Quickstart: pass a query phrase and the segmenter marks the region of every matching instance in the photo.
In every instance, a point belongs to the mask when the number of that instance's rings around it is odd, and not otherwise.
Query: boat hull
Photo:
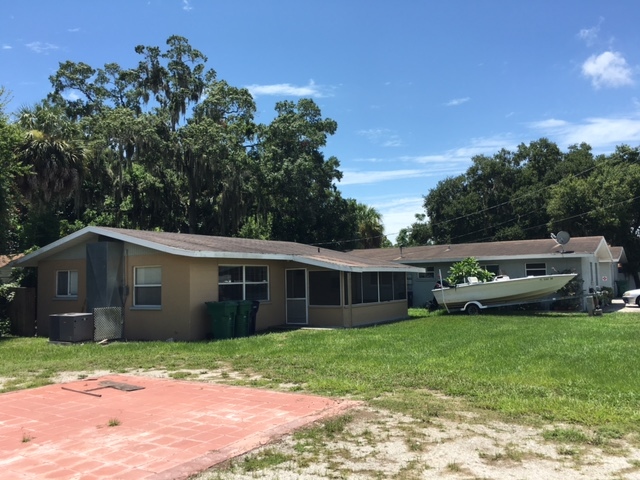
[[[543,298],[556,292],[574,278],[577,274],[559,274],[555,275],[534,276],[487,282],[461,284],[454,287],[433,289],[432,292],[437,302],[449,309],[463,309],[470,302],[476,302],[482,306],[493,306],[508,303],[515,303],[520,302],[524,303]]]

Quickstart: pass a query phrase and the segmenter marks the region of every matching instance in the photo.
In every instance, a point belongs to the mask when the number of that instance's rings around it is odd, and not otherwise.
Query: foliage
[[[611,305],[612,302],[614,297],[614,289],[610,287],[601,287],[601,298],[604,306],[605,305]]]
[[[398,234],[396,240],[396,245],[401,247],[425,245],[428,245],[433,243],[430,224],[426,221],[426,214],[417,213],[415,215],[416,221],[409,227],[401,229]]]
[[[561,288],[558,292],[559,297],[565,297],[552,303],[552,308],[556,310],[562,310],[581,311],[583,308],[583,285],[584,281],[579,274]],[[571,270],[564,270],[559,273],[564,274],[576,273]]]
[[[254,123],[255,103],[247,89],[235,87],[220,79],[207,65],[207,57],[181,36],[170,36],[165,47],[137,45],[138,63],[126,68],[112,62],[98,68],[81,62],[65,61],[50,78],[52,90],[45,100],[31,107],[20,108],[15,126],[0,115],[0,165],[6,173],[0,181],[0,249],[20,250],[35,244],[41,246],[86,225],[184,232],[229,236],[246,236],[320,244],[337,249],[354,248],[354,239],[359,237],[370,246],[382,246],[383,229],[379,213],[370,210],[364,217],[356,200],[343,198],[335,184],[343,177],[338,159],[323,153],[328,137],[336,132],[337,122],[324,116],[313,100],[285,101],[275,104],[276,117],[268,124]],[[16,130],[13,138],[4,128]]]
[[[528,145],[520,144],[514,152],[503,149],[492,157],[479,155],[472,158],[472,164],[465,174],[443,180],[425,196],[424,207],[428,216],[434,240],[437,244],[505,240],[516,240],[528,238],[548,238],[548,226],[552,219],[546,209],[550,188],[568,178],[576,178],[587,174],[596,164],[589,145],[571,146],[568,153],[562,153],[555,143],[543,138]]]
[[[15,295],[15,289],[18,285],[14,283],[0,283],[0,337],[10,333],[10,324],[9,311],[8,313],[9,306]]]
[[[503,150],[492,156],[479,155],[472,158],[472,164],[465,173],[442,180],[425,196],[424,207],[428,220],[426,227],[434,244],[500,241],[548,238],[550,232],[565,230],[574,236],[604,236],[609,243],[624,247],[628,262],[625,267],[639,285],[640,257],[640,148],[621,145],[611,154],[594,157],[590,146],[584,143],[570,146],[566,152],[561,151],[555,143],[543,138],[528,144],[520,144],[515,151]],[[404,231],[398,240],[413,245]]]
[[[14,152],[20,140],[20,131],[17,127],[9,122],[4,110],[9,99],[9,93],[0,85],[0,219],[0,253],[17,253],[21,247],[20,242],[21,225],[20,216],[20,193],[16,184],[16,178],[20,177],[26,170],[16,157]]]
[[[355,210],[355,214],[356,218],[358,239],[355,248],[380,248],[383,244],[385,238],[384,234],[384,227],[382,223],[382,215],[375,208],[359,203],[352,199],[350,202]]]
[[[452,285],[454,285],[466,282],[467,277],[476,277],[481,282],[489,281],[493,279],[494,275],[493,273],[480,266],[477,260],[473,257],[469,257],[461,261],[454,263],[449,270],[449,276],[446,280]]]

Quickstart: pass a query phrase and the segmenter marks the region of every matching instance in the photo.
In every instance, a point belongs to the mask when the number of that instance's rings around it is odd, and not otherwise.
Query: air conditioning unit
[[[94,324],[93,315],[89,313],[63,313],[50,315],[49,319],[50,323],[50,333],[49,342],[74,342],[93,341],[94,337]]]

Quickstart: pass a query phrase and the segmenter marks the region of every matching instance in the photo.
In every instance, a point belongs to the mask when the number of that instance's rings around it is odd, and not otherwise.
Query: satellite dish
[[[560,244],[561,245],[566,245],[570,240],[570,236],[568,232],[564,231],[560,231],[555,237],[556,242]]]

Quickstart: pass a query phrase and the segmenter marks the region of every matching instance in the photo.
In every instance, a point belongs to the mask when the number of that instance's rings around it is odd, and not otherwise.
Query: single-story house
[[[56,314],[82,312],[94,313],[95,320],[107,316],[108,329],[122,324],[122,330],[114,337],[134,340],[195,340],[208,338],[212,329],[205,303],[226,300],[256,300],[260,302],[256,323],[256,331],[282,325],[321,327],[353,327],[408,318],[407,273],[421,273],[423,268],[290,242],[221,237],[89,226],[27,255],[16,262],[16,267],[38,267],[37,300],[38,335],[49,336],[49,316]]]
[[[616,295],[621,295],[631,280],[623,275],[620,265],[627,262],[622,247],[610,247],[602,236],[573,237],[565,244],[561,244],[552,238],[547,239],[418,246],[414,247],[356,250],[351,253],[358,256],[416,266],[424,268],[424,272],[412,272],[409,276],[409,295],[414,306],[423,306],[433,299],[432,290],[440,276],[445,280],[449,275],[449,269],[455,263],[470,257],[476,258],[481,266],[498,275],[507,275],[513,278],[537,275],[560,273],[567,271],[578,273],[583,282],[583,288],[586,294],[591,288],[602,287],[613,288]]]

